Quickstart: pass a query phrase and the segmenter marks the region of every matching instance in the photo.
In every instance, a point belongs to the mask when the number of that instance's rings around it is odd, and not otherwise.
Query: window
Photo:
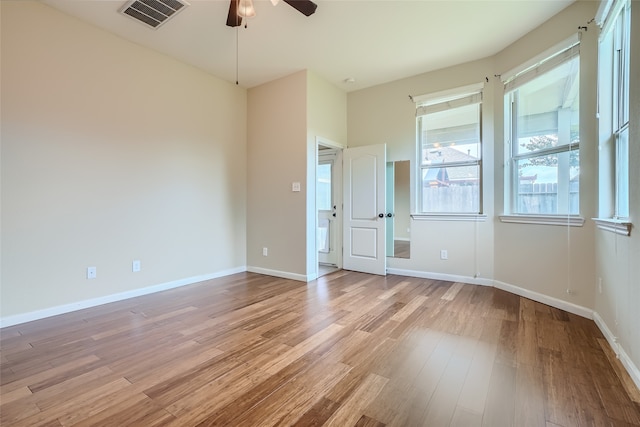
[[[459,90],[454,93],[428,95],[417,101],[417,118],[418,160],[420,177],[419,182],[419,213],[481,214],[482,210],[481,200],[482,178],[481,107],[482,93],[480,84],[469,93],[469,88]]]
[[[598,90],[598,104],[599,118],[601,193],[605,205],[600,206],[600,216],[616,219],[624,219],[629,217],[629,108],[630,48],[630,12],[631,2],[628,0],[603,2],[598,13],[598,20],[602,28],[599,41]]]
[[[566,215],[579,213],[579,65],[579,46],[576,42],[570,47],[550,56],[505,81],[505,135],[509,137],[507,199],[506,210],[514,214],[537,215]]]

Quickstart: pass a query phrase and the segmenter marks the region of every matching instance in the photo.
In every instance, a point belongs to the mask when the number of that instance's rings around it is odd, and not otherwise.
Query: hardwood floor
[[[397,258],[405,258],[409,259],[410,257],[410,242],[405,240],[394,240],[394,257]]]
[[[382,277],[339,270],[308,284],[250,273],[240,274],[3,329],[1,333],[1,426],[219,426],[465,426],[640,426],[640,394],[614,356],[594,322],[493,288],[397,276]]]

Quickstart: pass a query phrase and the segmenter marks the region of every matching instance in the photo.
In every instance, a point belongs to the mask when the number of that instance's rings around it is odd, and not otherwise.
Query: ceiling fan
[[[243,17],[250,17],[255,16],[255,11],[251,0],[230,0],[229,10],[226,25],[232,27],[241,26]],[[316,10],[317,4],[310,0],[282,0],[306,16],[312,15]],[[271,0],[272,4],[275,6],[280,0]]]

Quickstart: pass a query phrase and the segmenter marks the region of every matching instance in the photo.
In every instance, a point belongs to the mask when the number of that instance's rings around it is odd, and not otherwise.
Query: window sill
[[[411,218],[415,220],[424,221],[468,221],[485,222],[487,217],[483,214],[434,214],[424,214],[411,214]]]
[[[621,235],[625,236],[629,236],[632,227],[632,223],[626,221],[610,218],[592,218],[596,225],[599,229],[615,233]]]
[[[543,225],[566,226],[582,227],[585,221],[584,218],[574,215],[569,216],[565,215],[500,215],[499,217],[501,222],[506,223],[536,224]]]

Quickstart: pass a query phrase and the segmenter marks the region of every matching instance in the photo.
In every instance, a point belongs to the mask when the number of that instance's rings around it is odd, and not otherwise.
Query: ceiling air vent
[[[120,12],[133,18],[153,28],[157,28],[169,19],[174,16],[189,4],[180,0],[134,0],[126,3],[120,11]]]

